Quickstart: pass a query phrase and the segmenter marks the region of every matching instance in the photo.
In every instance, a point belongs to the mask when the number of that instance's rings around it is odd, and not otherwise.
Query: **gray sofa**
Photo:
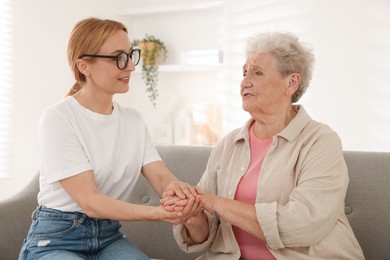
[[[347,193],[345,210],[354,231],[363,249],[366,258],[375,260],[390,259],[390,153],[370,152],[347,152],[343,153],[348,166],[350,178],[350,185]],[[30,215],[36,206],[36,197],[38,190],[38,179],[36,175],[25,189],[16,195],[4,201],[0,201],[0,260],[11,260],[16,259],[23,240],[31,223]],[[175,260],[195,259],[199,254],[186,254],[180,250],[173,238],[171,226],[165,223],[155,222],[127,222],[122,224],[122,231],[145,252],[151,257],[160,259]],[[210,147],[190,146],[173,146],[158,146],[161,157],[173,173],[180,179],[195,185],[204,171],[211,149]],[[159,199],[142,177],[139,183],[129,199],[130,202],[151,205],[158,205]]]

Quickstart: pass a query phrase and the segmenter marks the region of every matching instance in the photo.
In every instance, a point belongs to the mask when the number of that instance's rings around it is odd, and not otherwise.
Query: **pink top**
[[[260,139],[255,136],[253,130],[254,124],[251,125],[249,133],[251,156],[250,163],[246,173],[240,180],[235,196],[236,200],[251,204],[255,204],[259,178],[262,164],[265,155],[272,143],[272,139]],[[233,225],[233,231],[241,252],[241,255],[244,260],[259,259],[276,259],[270,252],[263,241],[241,229]]]

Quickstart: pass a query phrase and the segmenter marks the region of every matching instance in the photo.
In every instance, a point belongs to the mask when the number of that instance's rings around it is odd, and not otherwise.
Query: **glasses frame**
[[[120,70],[124,70],[128,65],[129,60],[132,60],[133,53],[136,52],[138,53],[138,59],[135,63],[133,62],[134,66],[135,66],[139,63],[141,56],[141,49],[137,48],[135,48],[131,50],[130,53],[123,52],[123,51],[117,54],[119,55],[102,55],[88,54],[84,54],[79,57],[81,58],[85,57],[100,58],[107,58],[112,59],[116,61],[117,68]],[[125,54],[127,55],[127,59],[125,63],[125,65],[122,69],[119,65],[119,56]]]

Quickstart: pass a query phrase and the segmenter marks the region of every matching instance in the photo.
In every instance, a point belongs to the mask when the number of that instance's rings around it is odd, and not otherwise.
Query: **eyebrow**
[[[128,53],[130,53],[132,51],[133,47],[134,46],[131,46],[128,52],[126,52],[126,51],[122,49],[118,50],[116,50],[110,54],[118,54],[122,52]]]
[[[255,65],[253,65],[251,66],[255,69],[262,70],[263,68],[259,66]]]
[[[249,64],[249,66],[246,62],[243,66],[243,70],[247,69],[250,65],[252,68],[262,70],[262,68],[260,66],[254,65]]]

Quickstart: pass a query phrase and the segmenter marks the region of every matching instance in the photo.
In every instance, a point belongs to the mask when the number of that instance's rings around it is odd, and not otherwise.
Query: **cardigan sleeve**
[[[183,251],[190,252],[197,252],[202,251],[210,247],[216,235],[218,229],[219,221],[217,216],[206,211],[205,212],[207,217],[208,227],[209,233],[207,239],[203,242],[198,244],[194,244],[189,235],[187,230],[183,224],[173,226],[173,231],[175,239],[179,246]],[[204,193],[217,194],[217,189],[216,172],[218,167],[217,164],[218,160],[215,159],[217,153],[218,147],[215,147],[212,151],[205,171],[200,180],[198,185]]]
[[[286,173],[295,175],[295,185],[289,195],[287,202],[283,204],[275,202],[265,203],[259,203],[255,204],[257,217],[264,234],[266,242],[271,249],[275,250],[287,247],[305,247],[319,242],[326,237],[333,228],[344,208],[344,200],[348,183],[348,173],[342,152],[341,143],[337,134],[331,131],[327,131],[321,133],[309,143],[299,149],[299,155],[297,161],[294,165],[292,172]]]

